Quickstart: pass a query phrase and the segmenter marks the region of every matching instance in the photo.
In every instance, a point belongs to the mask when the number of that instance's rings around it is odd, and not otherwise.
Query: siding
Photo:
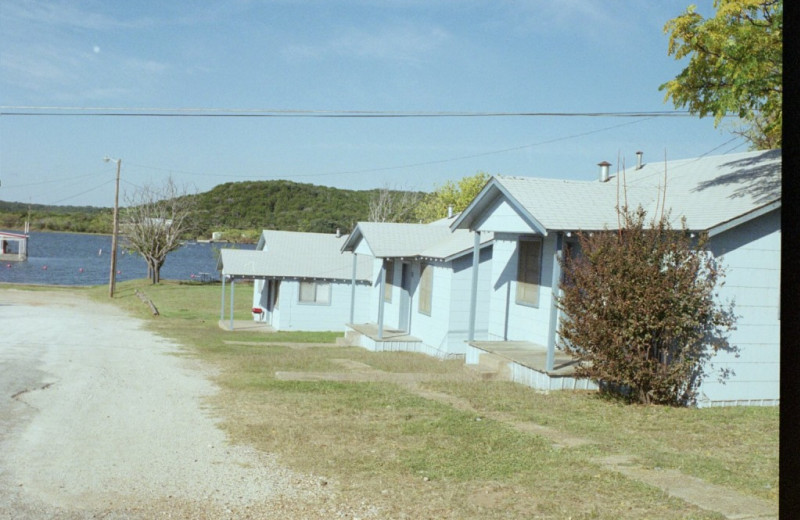
[[[493,248],[492,269],[492,286],[490,318],[488,325],[488,335],[490,340],[507,341],[529,341],[546,346],[549,333],[550,309],[552,304],[551,285],[555,246],[555,234],[543,239],[539,302],[537,307],[523,305],[515,303],[517,268],[517,235],[505,234],[496,234]]]
[[[274,313],[272,325],[276,330],[317,331],[341,331],[349,320],[350,313],[351,291],[350,282],[331,282],[331,299],[329,304],[312,304],[299,302],[299,280],[282,280],[280,287],[278,308]],[[368,307],[366,300],[370,294],[370,287],[359,283],[356,287],[356,312],[355,317],[357,322],[367,320]],[[266,291],[253,296],[257,299],[266,307]],[[259,288],[260,281],[256,281],[254,289]],[[263,289],[268,286],[264,282]]]
[[[701,405],[766,403],[777,402],[780,396],[780,301],[781,211],[775,211],[711,238],[709,249],[726,269],[725,283],[718,292],[721,301],[734,301],[734,312],[738,317],[735,330],[729,335],[729,343],[738,349],[738,353],[720,352],[713,357],[708,367],[711,374],[707,376],[700,389]],[[723,382],[719,382],[718,371],[727,369],[734,373]]]
[[[487,209],[484,216],[476,224],[475,229],[482,231],[487,231],[524,234],[533,232],[531,227],[509,203],[504,197],[502,197],[493,202]]]
[[[418,284],[420,279],[422,262],[415,262],[413,267],[414,279],[412,286],[414,290],[411,303],[411,327],[410,334],[444,356],[448,353],[447,338],[450,326],[449,319],[452,302],[450,298],[450,291],[452,280],[452,270],[448,262],[426,262],[432,270],[432,288],[431,311],[430,315],[419,312],[418,299]]]
[[[472,279],[472,254],[457,258],[453,263],[451,291],[450,326],[448,333],[447,346],[449,352],[461,355],[466,354],[466,342],[468,338]],[[492,275],[491,268],[493,253],[493,248],[485,248],[480,251],[475,333],[475,340],[488,340],[489,311]]]

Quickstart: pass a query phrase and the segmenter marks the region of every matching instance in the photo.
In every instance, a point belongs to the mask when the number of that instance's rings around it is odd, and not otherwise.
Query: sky
[[[637,150],[650,162],[745,151],[748,143],[732,133],[727,118],[716,129],[713,120],[679,113],[658,87],[678,74],[687,64],[668,55],[664,23],[685,11],[689,1],[593,0],[526,1],[470,0],[205,0],[120,2],[105,0],[17,0],[0,2],[0,200],[38,204],[113,207],[116,165],[104,157],[121,160],[121,205],[144,186],[157,187],[169,177],[192,194],[229,182],[281,179],[356,190],[384,188],[426,191],[476,173],[596,180],[600,161],[612,162],[611,171],[634,165]],[[713,15],[712,0],[695,2],[703,16]]]

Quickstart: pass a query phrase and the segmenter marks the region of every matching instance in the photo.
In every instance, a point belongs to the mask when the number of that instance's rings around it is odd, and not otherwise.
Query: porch
[[[417,352],[437,356],[435,352],[431,352],[432,348],[424,344],[420,338],[409,335],[404,331],[384,326],[381,334],[379,334],[379,325],[375,323],[367,323],[357,324],[347,323],[345,327],[344,343],[348,345],[359,346],[371,351],[396,351]]]
[[[221,319],[219,322],[219,327],[224,330],[228,331],[245,332],[256,332],[271,333],[275,332],[275,329],[267,323],[253,320],[229,320]]]
[[[552,370],[547,371],[547,347],[535,343],[523,341],[473,341],[468,343],[466,355],[466,364],[488,370],[494,370],[499,377],[540,390],[593,390],[598,388],[596,382],[575,376],[575,369],[579,361],[561,350],[555,349]]]

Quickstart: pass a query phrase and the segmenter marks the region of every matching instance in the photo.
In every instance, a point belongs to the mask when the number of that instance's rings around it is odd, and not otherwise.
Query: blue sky
[[[477,172],[572,179],[595,179],[599,161],[633,164],[638,149],[649,162],[747,150],[747,144],[706,117],[408,117],[400,118],[87,116],[86,107],[124,109],[139,114],[147,108],[228,110],[435,113],[671,112],[657,87],[675,76],[685,65],[668,56],[664,22],[686,10],[687,1],[595,0],[524,1],[346,0],[94,1],[17,0],[0,4],[0,200],[59,205],[113,206],[115,165],[102,161],[105,156],[122,159],[122,197],[145,185],[157,185],[170,175],[190,191],[206,191],[224,182],[281,179],[353,189],[390,187],[426,191]],[[17,112],[83,114],[54,116],[20,116]],[[712,14],[711,0],[699,2],[698,12]]]

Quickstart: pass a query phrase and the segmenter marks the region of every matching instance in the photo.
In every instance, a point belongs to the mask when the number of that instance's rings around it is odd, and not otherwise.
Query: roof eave
[[[347,237],[347,238],[340,248],[340,253],[349,252],[354,252],[359,243],[363,239],[363,234],[358,223],[353,230]]]
[[[544,236],[548,234],[547,228],[526,209],[508,190],[497,177],[493,177],[487,184],[450,226],[450,230],[463,229],[474,231],[473,225],[475,221],[476,215],[472,215],[472,213],[483,209],[493,202],[497,195],[494,190],[504,197],[534,231]]]
[[[444,261],[449,262],[473,252],[473,248],[468,248],[455,253],[443,258]],[[492,239],[487,241],[480,244],[480,251],[487,247],[493,245],[495,239]]]
[[[781,199],[772,202],[747,213],[734,218],[716,225],[708,229],[707,231],[709,238],[722,233],[749,221],[764,215],[772,211],[781,207]]]

